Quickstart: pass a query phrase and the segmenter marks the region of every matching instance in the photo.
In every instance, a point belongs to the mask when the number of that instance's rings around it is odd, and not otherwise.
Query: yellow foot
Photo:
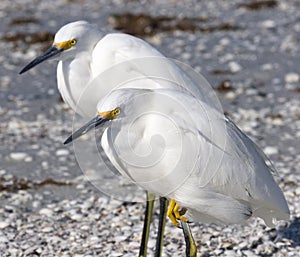
[[[176,202],[174,199],[171,199],[167,212],[167,215],[173,224],[174,225],[178,227],[179,227],[179,224],[178,220],[180,220],[184,222],[188,222],[188,219],[182,216],[185,214],[187,210],[184,208],[180,209],[180,207]]]

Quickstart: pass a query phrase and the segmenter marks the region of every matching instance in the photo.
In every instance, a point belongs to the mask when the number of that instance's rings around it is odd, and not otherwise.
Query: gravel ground
[[[177,59],[190,65],[205,76],[217,91],[226,113],[250,136],[259,144],[277,168],[279,175],[276,179],[284,192],[291,210],[291,224],[282,223],[277,230],[266,228],[260,220],[252,219],[245,225],[223,227],[212,225],[192,224],[192,229],[199,251],[198,256],[300,256],[300,172],[300,69],[300,1],[211,1],[179,1],[167,0],[151,2],[134,0],[120,1],[65,0],[49,1],[28,0],[0,1],[0,64],[0,132],[0,256],[137,256],[141,234],[144,205],[140,203],[125,203],[107,198],[87,181],[78,167],[71,148],[64,147],[62,143],[71,131],[73,114],[62,102],[56,87],[55,72],[55,62],[44,63],[23,76],[17,75],[21,68],[48,46],[55,31],[67,22],[84,19],[97,24],[105,31],[111,31],[115,28],[135,34],[150,42],[169,57]],[[164,256],[184,256],[184,244],[181,231],[167,223]],[[156,212],[149,244],[149,253],[153,255],[157,223]]]

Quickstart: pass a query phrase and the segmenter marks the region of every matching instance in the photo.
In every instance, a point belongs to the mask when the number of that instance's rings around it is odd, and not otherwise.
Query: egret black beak
[[[68,144],[74,140],[85,134],[92,129],[95,128],[100,125],[110,120],[111,119],[100,117],[102,116],[97,115],[97,116],[92,119],[92,120],[87,123],[82,127],[76,131],[70,136],[66,139],[64,143],[65,145]]]
[[[58,48],[58,47],[54,45],[45,52],[44,53],[37,57],[22,69],[19,73],[20,74],[24,73],[37,65],[42,62],[64,51],[64,48]]]

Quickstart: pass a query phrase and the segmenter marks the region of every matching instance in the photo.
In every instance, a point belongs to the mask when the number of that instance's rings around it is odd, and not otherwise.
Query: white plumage
[[[98,103],[98,112],[121,108],[121,113],[119,117],[112,121],[102,137],[102,146],[113,164],[126,176],[145,189],[158,195],[174,199],[183,207],[188,209],[187,216],[191,221],[224,223],[229,224],[242,222],[252,216],[261,217],[269,227],[275,226],[274,219],[289,220],[289,210],[284,195],[272,177],[270,168],[266,165],[264,156],[254,143],[229,119],[205,103],[188,94],[178,90],[164,89],[145,90],[141,89],[117,89]]]

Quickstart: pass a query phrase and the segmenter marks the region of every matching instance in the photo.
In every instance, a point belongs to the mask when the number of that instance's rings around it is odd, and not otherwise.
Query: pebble
[[[283,126],[284,125],[284,121],[280,118],[277,118],[272,120],[272,124],[276,126]]]
[[[58,149],[55,154],[57,155],[55,156],[64,156],[69,155],[69,151],[66,149]]]
[[[112,257],[118,257],[123,256],[123,253],[119,253],[116,252],[112,253],[109,255]]]
[[[245,250],[244,252],[243,250],[243,254],[248,257],[257,257],[259,256],[253,253],[253,252],[249,250]]]
[[[268,71],[273,69],[274,68],[273,64],[269,63],[264,64],[262,66],[262,70]]]
[[[266,20],[262,22],[261,25],[263,27],[269,29],[277,27],[276,26],[276,24],[274,20]]]
[[[26,158],[30,158],[28,154],[23,152],[14,152],[10,153],[10,158],[15,161],[22,161],[26,159]]]
[[[29,247],[29,248],[25,250],[24,255],[26,256],[32,254],[34,254],[36,251],[38,247],[36,244],[35,246]]]
[[[64,255],[61,255],[61,257],[71,257],[71,255],[66,254],[62,254]]]
[[[264,148],[264,153],[267,155],[271,155],[278,154],[278,149],[276,147],[268,146]]]
[[[20,249],[10,248],[12,249],[8,249],[8,251],[9,255],[7,256],[22,256],[22,251]]]
[[[78,221],[83,219],[83,216],[80,214],[75,214],[70,217],[72,220]]]
[[[228,241],[229,242],[223,242],[221,245],[221,247],[226,249],[227,248],[232,248],[233,247],[233,243]]]
[[[156,244],[156,240],[150,239],[149,238],[148,245],[149,248],[154,248]]]
[[[231,92],[227,92],[225,95],[225,98],[229,100],[232,100],[236,98],[237,94],[235,92],[229,91]]]
[[[0,236],[0,243],[7,243],[9,241],[7,237],[3,235],[4,236]],[[4,229],[2,228],[0,227],[0,229]]]
[[[238,247],[239,245],[239,249],[243,250],[241,249],[247,249],[248,245],[248,243],[244,241],[240,242],[242,243],[239,243]]]
[[[227,250],[224,252],[224,256],[231,257],[236,257],[236,252],[232,250]]]
[[[285,75],[285,82],[288,83],[295,83],[299,82],[300,79],[299,74],[295,73],[289,73]]]
[[[48,233],[53,231],[53,227],[47,226],[45,227],[41,230],[43,233]]]
[[[32,162],[33,158],[30,156],[28,156],[24,158],[24,161],[27,162]]]
[[[223,255],[224,251],[223,249],[216,249],[215,251],[214,249],[214,254],[217,256],[221,256],[222,253]]]
[[[40,210],[39,213],[41,215],[48,216],[46,217],[51,217],[53,215],[53,211],[47,208],[44,208]]]
[[[232,73],[236,73],[242,70],[242,67],[239,63],[232,61],[230,62],[229,62],[228,66],[229,68]]]
[[[8,223],[4,221],[0,221],[0,229],[3,229],[9,226],[9,223]]]
[[[48,162],[44,161],[43,160],[41,164],[44,169],[50,168],[49,167],[49,166]]]
[[[127,239],[129,237],[125,236],[116,236],[115,239],[116,242],[121,242]]]

